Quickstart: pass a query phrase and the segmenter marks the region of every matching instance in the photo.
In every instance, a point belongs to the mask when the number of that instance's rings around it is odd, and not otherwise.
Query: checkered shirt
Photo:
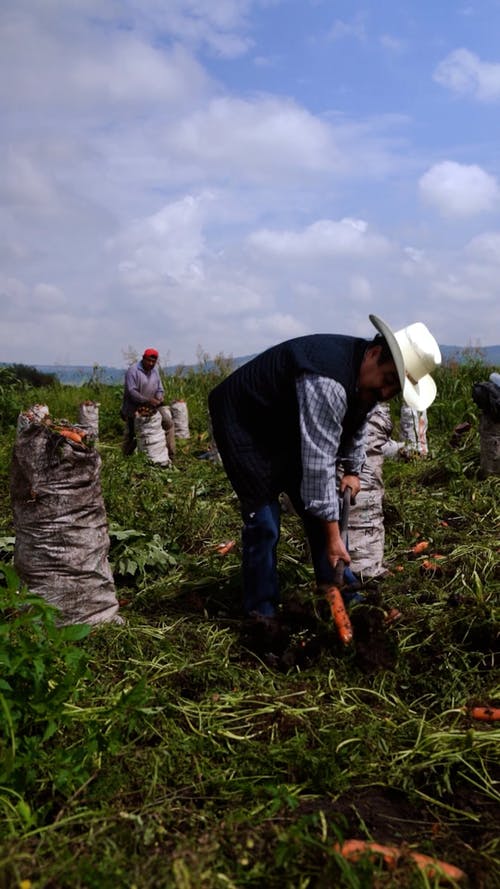
[[[345,471],[360,472],[365,458],[363,447],[365,424],[355,433],[344,453],[339,451],[342,433],[342,424],[347,408],[347,395],[343,386],[333,379],[307,373],[297,377],[296,388],[299,406],[303,473],[301,488],[301,494],[305,507],[310,513],[328,521],[339,520],[339,501],[336,476],[338,462],[342,463]]]

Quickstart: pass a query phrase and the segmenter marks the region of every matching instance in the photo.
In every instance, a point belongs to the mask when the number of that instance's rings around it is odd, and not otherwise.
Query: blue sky
[[[4,0],[1,11],[0,98],[3,122],[0,134],[0,362],[124,365],[131,354],[156,345],[163,364],[194,363],[200,354],[248,355],[293,336],[322,331],[371,336],[370,311],[384,318],[395,330],[421,319],[444,345],[483,346],[500,343],[500,0],[473,2],[289,0],[51,0]]]

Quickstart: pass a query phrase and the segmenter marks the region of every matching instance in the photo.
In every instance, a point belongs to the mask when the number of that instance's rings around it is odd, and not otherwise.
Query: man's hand
[[[350,486],[351,492],[351,504],[354,504],[355,498],[361,489],[361,485],[359,477],[355,475],[351,475],[345,474],[342,478],[340,482],[340,493],[343,494],[346,488]]]
[[[348,552],[341,538],[338,521],[324,521],[327,544],[327,558],[334,569],[337,565],[338,561],[341,560],[347,565],[351,560]]]
[[[155,398],[151,398],[149,402],[149,404],[153,407],[157,407],[162,404],[162,399]]]

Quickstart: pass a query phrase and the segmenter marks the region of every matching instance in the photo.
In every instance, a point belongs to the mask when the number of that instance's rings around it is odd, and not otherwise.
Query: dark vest
[[[348,409],[343,421],[342,443],[346,442],[366,419],[366,409],[357,402],[356,384],[363,355],[370,343],[363,339],[331,334],[318,334],[293,339],[272,347],[240,367],[215,388],[209,395],[209,404],[215,438],[226,470],[237,493],[244,502],[261,503],[281,490],[300,485],[301,476],[299,412],[296,394],[296,378],[303,373],[310,373],[334,379],[342,385],[347,393]]]

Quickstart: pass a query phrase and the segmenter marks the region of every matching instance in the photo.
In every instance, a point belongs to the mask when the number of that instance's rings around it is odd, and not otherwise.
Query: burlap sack
[[[86,401],[79,404],[79,424],[89,432],[95,440],[97,439],[99,431],[99,412],[100,402]]]
[[[398,443],[392,441],[391,434],[393,426],[388,405],[379,403],[370,415],[367,425],[367,434],[365,444],[366,460],[360,475],[361,490],[350,510],[348,532],[348,547],[351,560],[351,570],[363,580],[377,577],[387,572],[383,563],[384,553],[385,533],[383,517],[383,507],[384,485],[382,476],[384,456],[389,453],[396,456],[399,447]]]
[[[485,477],[493,475],[500,476],[500,423],[495,421],[485,413],[482,413],[480,419],[480,466],[482,475]]]
[[[174,423],[176,437],[178,438],[185,439],[190,438],[189,421],[188,407],[185,401],[179,400],[173,402],[170,406]]]
[[[65,438],[43,423],[35,421],[25,426],[18,434],[14,447],[10,478],[10,488],[15,530],[14,566],[21,579],[32,592],[40,595],[60,611],[59,624],[121,622],[113,579],[108,560],[109,540],[107,521],[100,483],[101,458],[96,450]]]
[[[136,414],[134,421],[135,432],[138,450],[146,455],[150,461],[158,465],[165,467],[169,465],[170,461],[166,440],[165,431],[162,425],[162,418],[160,412],[156,411],[151,414]]]

